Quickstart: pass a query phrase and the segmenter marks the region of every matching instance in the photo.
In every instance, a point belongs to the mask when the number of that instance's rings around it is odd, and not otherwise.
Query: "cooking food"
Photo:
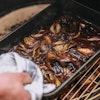
[[[39,65],[44,77],[44,83],[54,83],[57,87],[61,85],[61,84],[75,73],[86,61],[100,49],[100,30],[96,27],[90,23],[82,19],[78,16],[74,16],[69,14],[69,15],[62,16],[55,21],[52,25],[41,29],[35,33],[31,34],[31,36],[27,37],[24,38],[22,42],[13,48],[12,51],[14,51],[20,54],[20,55],[33,61],[38,65]]]

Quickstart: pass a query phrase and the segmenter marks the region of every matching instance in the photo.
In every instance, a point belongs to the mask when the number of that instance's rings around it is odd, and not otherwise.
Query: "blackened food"
[[[39,65],[44,77],[44,83],[54,83],[57,87],[61,85],[61,84],[75,73],[77,69],[78,69],[93,55],[100,49],[100,29],[99,29],[90,23],[84,20],[77,16],[67,15],[63,16],[62,16],[55,21],[54,22],[51,26],[47,26],[50,28],[46,28],[40,29],[37,33],[33,33],[31,36],[27,37],[24,38],[23,42],[22,42],[13,48],[12,51],[14,51],[21,55],[22,56],[29,59],[33,61],[38,65]]]

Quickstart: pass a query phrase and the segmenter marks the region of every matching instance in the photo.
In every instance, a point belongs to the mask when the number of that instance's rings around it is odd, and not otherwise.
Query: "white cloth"
[[[39,67],[34,63],[31,61],[20,56],[16,53],[14,52],[11,52],[3,54],[0,56],[0,73],[7,72],[26,72],[30,74],[30,75],[33,79],[32,83],[30,84],[25,85],[24,88],[29,92],[31,96],[31,100],[41,100],[43,93],[48,93],[54,90],[56,87],[54,84],[43,84],[43,77]]]

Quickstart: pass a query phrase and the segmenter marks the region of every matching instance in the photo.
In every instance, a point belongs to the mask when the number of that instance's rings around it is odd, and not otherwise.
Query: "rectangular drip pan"
[[[23,24],[11,33],[9,34],[4,38],[0,41],[0,54],[7,52],[14,46],[16,45],[23,40],[23,38],[30,35],[34,32],[35,32],[43,26],[43,27],[47,25],[51,25],[52,23],[56,18],[57,17],[63,15],[61,14],[66,14],[70,12],[73,14],[80,16],[81,18],[87,20],[87,21],[92,23],[93,24],[97,26],[95,27],[100,27],[100,14],[87,7],[86,7],[79,3],[72,0],[59,0],[54,4],[53,4],[40,13],[38,14],[34,17],[25,23]],[[87,61],[84,65],[83,65],[67,80],[59,87],[54,91],[50,93],[46,94],[43,95],[43,100],[45,99],[49,99],[50,100],[55,98],[62,93],[67,86],[81,75],[85,72],[88,67],[86,66],[91,66],[95,60],[96,59],[99,57],[100,57],[100,50],[88,60]]]

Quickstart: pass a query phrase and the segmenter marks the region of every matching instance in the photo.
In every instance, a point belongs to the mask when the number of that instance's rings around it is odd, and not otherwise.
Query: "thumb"
[[[25,85],[26,84],[28,84],[32,82],[32,79],[28,73],[24,72],[20,73],[20,75],[21,83]]]

